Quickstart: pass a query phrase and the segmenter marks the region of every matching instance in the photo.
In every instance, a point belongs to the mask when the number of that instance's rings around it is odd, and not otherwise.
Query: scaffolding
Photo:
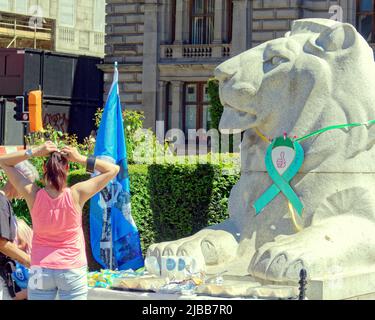
[[[55,20],[44,18],[38,23],[38,18],[24,15],[2,12],[0,12],[0,48],[29,48],[49,50],[55,50]]]

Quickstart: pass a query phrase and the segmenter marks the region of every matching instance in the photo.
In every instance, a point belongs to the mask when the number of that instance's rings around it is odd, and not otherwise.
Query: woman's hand
[[[32,152],[33,156],[39,157],[43,157],[47,156],[53,152],[59,151],[56,145],[51,141],[48,141],[43,144],[35,148],[33,148]]]
[[[85,163],[86,161],[86,157],[81,155],[76,148],[68,146],[65,146],[61,151],[61,152],[68,160],[68,161],[81,163]]]

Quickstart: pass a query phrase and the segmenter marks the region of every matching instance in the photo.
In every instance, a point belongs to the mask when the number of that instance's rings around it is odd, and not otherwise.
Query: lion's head
[[[244,130],[258,126],[271,135],[281,135],[283,130],[297,134],[303,134],[314,127],[329,124],[340,122],[365,121],[375,117],[375,67],[372,49],[352,25],[325,19],[303,19],[294,21],[292,29],[285,37],[269,41],[232,58],[216,68],[215,75],[220,82],[220,95],[224,110],[220,125],[220,129],[239,129]]]

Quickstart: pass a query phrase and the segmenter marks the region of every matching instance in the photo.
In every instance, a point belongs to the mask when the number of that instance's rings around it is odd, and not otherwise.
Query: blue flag
[[[102,191],[94,196],[90,202],[90,226],[91,246],[94,258],[106,269],[119,270],[131,269],[136,270],[144,266],[144,262],[141,249],[139,233],[131,215],[130,186],[127,161],[126,144],[119,93],[117,64],[116,62],[113,82],[104,109],[97,135],[94,155],[99,159],[105,160],[120,165],[120,171],[118,176],[111,181]]]

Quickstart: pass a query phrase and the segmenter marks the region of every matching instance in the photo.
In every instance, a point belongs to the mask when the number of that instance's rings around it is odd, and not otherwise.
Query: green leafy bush
[[[209,109],[210,114],[211,118],[211,128],[213,128],[218,129],[220,121],[223,111],[223,107],[220,101],[219,92],[219,84],[218,80],[214,79],[209,79],[208,82],[208,92],[210,104],[211,105]]]
[[[150,203],[153,214],[155,237],[155,241],[164,241],[173,240],[191,235],[196,232],[207,226],[219,223],[227,218],[227,207],[230,191],[239,178],[239,175],[224,175],[221,166],[207,164],[197,164],[193,165],[151,165],[149,168],[149,183]]]
[[[7,180],[7,178],[3,170],[0,169],[0,188],[4,186]]]
[[[219,93],[219,81],[215,79],[209,79],[208,82],[208,93],[210,104],[209,113],[210,111],[211,121],[211,128],[218,129],[219,127],[220,120],[223,113],[224,109],[223,105],[221,103]],[[234,152],[234,145],[233,136],[234,135],[230,134],[229,139],[229,152]],[[222,146],[220,143],[220,152],[224,152],[222,150]],[[221,137],[221,132],[220,135]]]

